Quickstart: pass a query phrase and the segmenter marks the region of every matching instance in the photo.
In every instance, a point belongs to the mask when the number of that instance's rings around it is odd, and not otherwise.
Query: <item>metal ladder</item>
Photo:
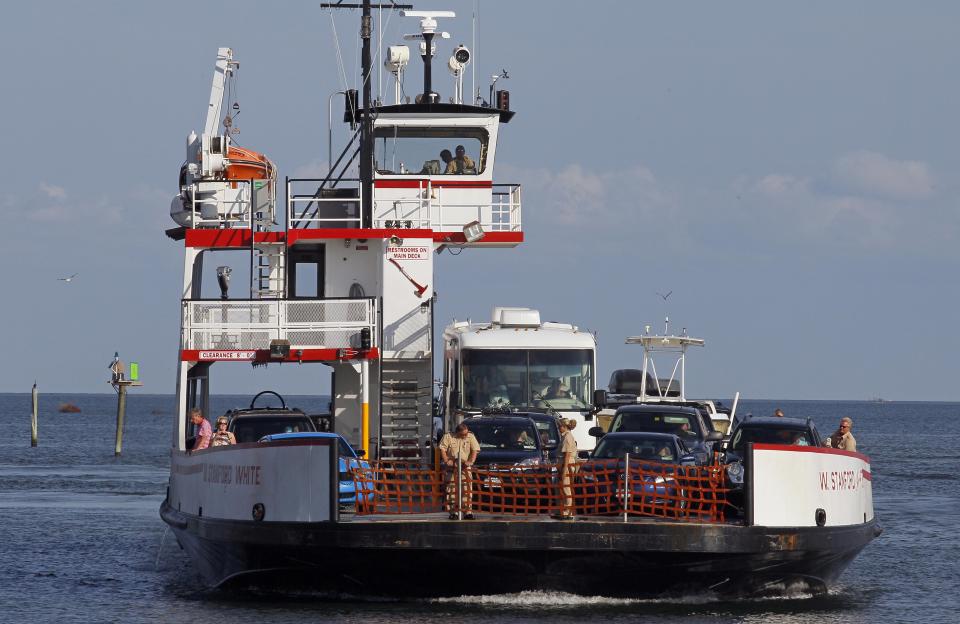
[[[285,242],[252,242],[251,281],[251,297],[257,299],[279,299],[285,297],[286,247]],[[276,278],[271,278],[271,269],[276,265]]]
[[[430,359],[390,359],[382,361],[381,377],[381,437],[380,458],[387,460],[429,460],[431,451],[430,440],[432,432],[432,372]]]

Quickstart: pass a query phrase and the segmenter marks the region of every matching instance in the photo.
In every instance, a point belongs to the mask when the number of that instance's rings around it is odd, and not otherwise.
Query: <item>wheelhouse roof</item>
[[[489,107],[485,107],[462,104],[438,103],[420,103],[385,105],[373,108],[375,115],[404,114],[428,114],[448,116],[467,115],[481,115],[485,116],[498,115],[501,123],[508,123],[516,112]],[[352,121],[350,111],[346,110],[344,116],[344,122]],[[360,109],[357,116],[358,119],[362,118],[364,110]]]

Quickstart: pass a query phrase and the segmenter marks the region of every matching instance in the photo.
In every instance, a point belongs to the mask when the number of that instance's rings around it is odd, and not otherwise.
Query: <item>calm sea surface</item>
[[[704,594],[668,601],[630,601],[528,592],[505,596],[470,596],[440,601],[377,601],[306,595],[283,596],[201,590],[193,569],[157,514],[166,486],[173,397],[136,394],[130,393],[123,457],[114,459],[115,395],[40,395],[40,447],[30,448],[28,394],[0,394],[0,599],[0,622],[302,622],[384,623],[405,620],[443,623],[514,622],[763,622],[767,624],[829,622],[960,622],[960,446],[957,435],[960,403],[743,401],[741,411],[767,415],[780,405],[790,416],[811,416],[825,436],[832,432],[840,415],[851,415],[860,449],[871,457],[876,513],[886,531],[855,560],[828,597],[795,596],[755,601],[722,602]],[[215,397],[213,413],[248,404],[249,397]],[[311,410],[322,411],[327,400],[291,397],[287,403]],[[60,414],[56,406],[66,400],[81,407],[80,414]]]

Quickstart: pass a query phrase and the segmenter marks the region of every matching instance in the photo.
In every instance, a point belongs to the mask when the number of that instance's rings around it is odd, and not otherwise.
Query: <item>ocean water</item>
[[[382,623],[405,620],[442,623],[519,622],[763,622],[767,624],[833,622],[882,622],[927,623],[960,621],[960,449],[955,432],[960,421],[960,403],[742,401],[742,411],[768,415],[779,405],[791,416],[811,416],[825,436],[832,432],[840,416],[852,416],[859,448],[871,457],[876,514],[885,532],[862,552],[829,595],[816,597],[801,594],[761,600],[722,601],[711,595],[693,595],[661,600],[622,600],[533,592],[501,596],[471,596],[431,601],[385,601],[366,597],[264,594],[248,591],[205,591],[185,556],[157,514],[166,486],[173,397],[129,393],[123,456],[113,456],[116,401],[115,395],[41,395],[39,447],[30,448],[29,394],[0,394],[0,562],[0,622],[269,622],[325,622]],[[215,397],[212,413],[248,404],[249,397]],[[326,398],[290,397],[288,403],[310,410],[323,410]],[[82,408],[79,414],[60,414],[56,407],[68,401]]]

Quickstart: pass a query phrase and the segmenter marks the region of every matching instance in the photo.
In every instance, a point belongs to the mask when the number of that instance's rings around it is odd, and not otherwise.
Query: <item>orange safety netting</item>
[[[611,516],[618,515],[658,517],[706,522],[723,521],[727,494],[723,466],[685,466],[630,459],[628,468],[624,459],[589,460],[566,468],[548,464],[504,467],[488,466],[463,469],[458,487],[457,470],[439,469],[412,462],[385,461],[371,462],[370,467],[353,471],[357,492],[357,514],[402,514],[441,512],[471,512],[518,516],[545,515]]]

